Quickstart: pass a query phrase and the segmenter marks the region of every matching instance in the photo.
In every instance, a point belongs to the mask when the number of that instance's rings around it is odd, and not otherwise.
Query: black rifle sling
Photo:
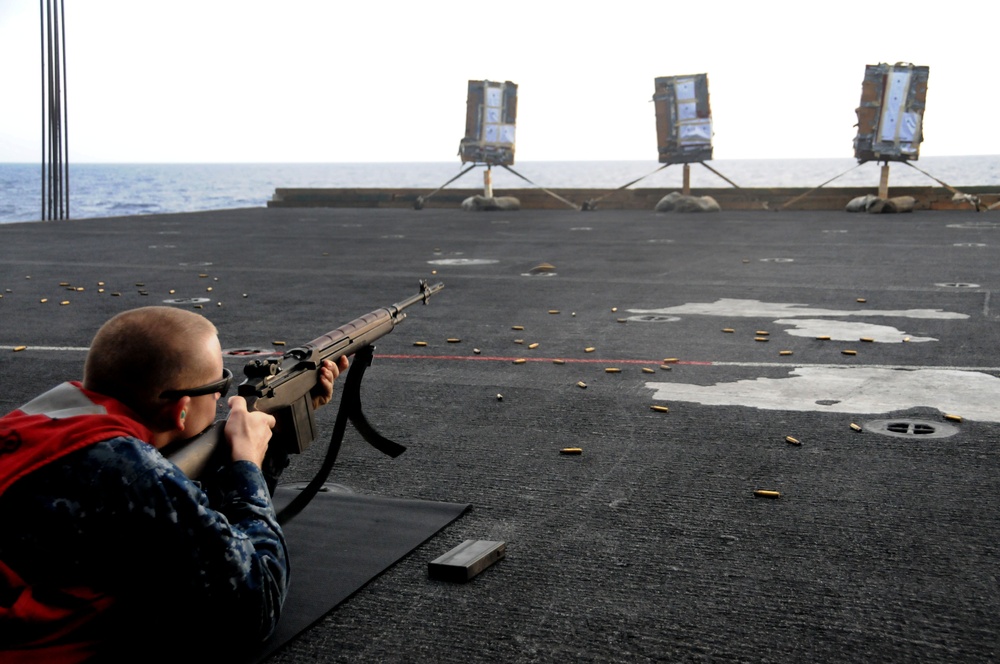
[[[278,522],[282,525],[288,522],[302,510],[322,488],[329,476],[340,450],[346,430],[347,421],[351,421],[364,439],[377,449],[394,458],[405,452],[405,447],[386,438],[377,432],[366,419],[362,411],[360,388],[366,368],[372,364],[374,347],[369,345],[364,347],[356,352],[347,376],[332,436],[322,465],[316,476],[310,482],[277,516]]]

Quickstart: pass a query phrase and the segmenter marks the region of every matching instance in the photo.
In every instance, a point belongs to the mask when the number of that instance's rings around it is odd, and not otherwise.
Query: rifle
[[[417,294],[395,304],[374,310],[303,345],[289,350],[278,358],[258,359],[248,362],[244,368],[245,379],[238,387],[237,394],[246,398],[248,410],[272,413],[276,421],[263,469],[271,492],[275,489],[279,475],[288,464],[288,454],[304,452],[317,436],[311,391],[317,384],[319,369],[323,360],[329,359],[335,362],[342,356],[356,356],[348,372],[332,440],[321,474],[328,473],[335,459],[348,419],[370,444],[394,458],[406,448],[383,437],[368,423],[361,410],[360,385],[365,369],[371,364],[375,341],[392,331],[406,316],[405,309],[419,302],[426,304],[429,297],[443,289],[443,282],[430,286],[422,279]],[[167,446],[162,450],[165,456],[192,479],[198,479],[227,449],[224,433],[225,420],[220,420],[193,438]],[[326,479],[325,475],[313,481],[317,489]],[[313,495],[309,495],[298,509],[290,510],[291,504],[284,510],[297,512]]]

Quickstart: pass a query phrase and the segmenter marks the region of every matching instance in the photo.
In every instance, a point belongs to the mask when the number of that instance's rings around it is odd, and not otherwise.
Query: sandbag
[[[655,205],[654,212],[720,212],[721,208],[715,199],[709,196],[704,196],[698,197],[689,195],[685,195],[678,192],[672,192],[664,197]]]
[[[871,214],[900,213],[912,212],[916,205],[916,199],[911,196],[901,196],[884,199],[872,194],[853,198],[844,209],[848,212],[866,212]]]
[[[463,210],[472,211],[512,211],[520,209],[520,201],[515,197],[506,196],[494,197],[488,197],[481,195],[475,195],[464,200],[461,205]]]

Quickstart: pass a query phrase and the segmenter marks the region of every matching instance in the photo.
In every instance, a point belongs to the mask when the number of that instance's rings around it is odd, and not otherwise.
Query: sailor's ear
[[[171,428],[182,431],[185,430],[187,413],[191,397],[184,396],[169,405],[166,414],[168,419],[168,423]]]

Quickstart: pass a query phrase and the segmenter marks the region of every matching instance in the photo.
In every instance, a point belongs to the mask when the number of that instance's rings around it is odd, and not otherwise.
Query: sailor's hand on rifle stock
[[[247,410],[246,400],[240,396],[234,396],[229,398],[228,402],[230,413],[225,426],[225,436],[231,447],[233,461],[248,460],[261,467],[272,433],[271,429],[275,426],[275,417],[267,413],[256,411],[251,412]]]
[[[323,361],[318,374],[317,384],[311,391],[313,407],[316,409],[329,403],[332,398],[334,381],[342,372],[347,371],[350,362],[346,356],[341,356],[336,364],[328,359]]]

